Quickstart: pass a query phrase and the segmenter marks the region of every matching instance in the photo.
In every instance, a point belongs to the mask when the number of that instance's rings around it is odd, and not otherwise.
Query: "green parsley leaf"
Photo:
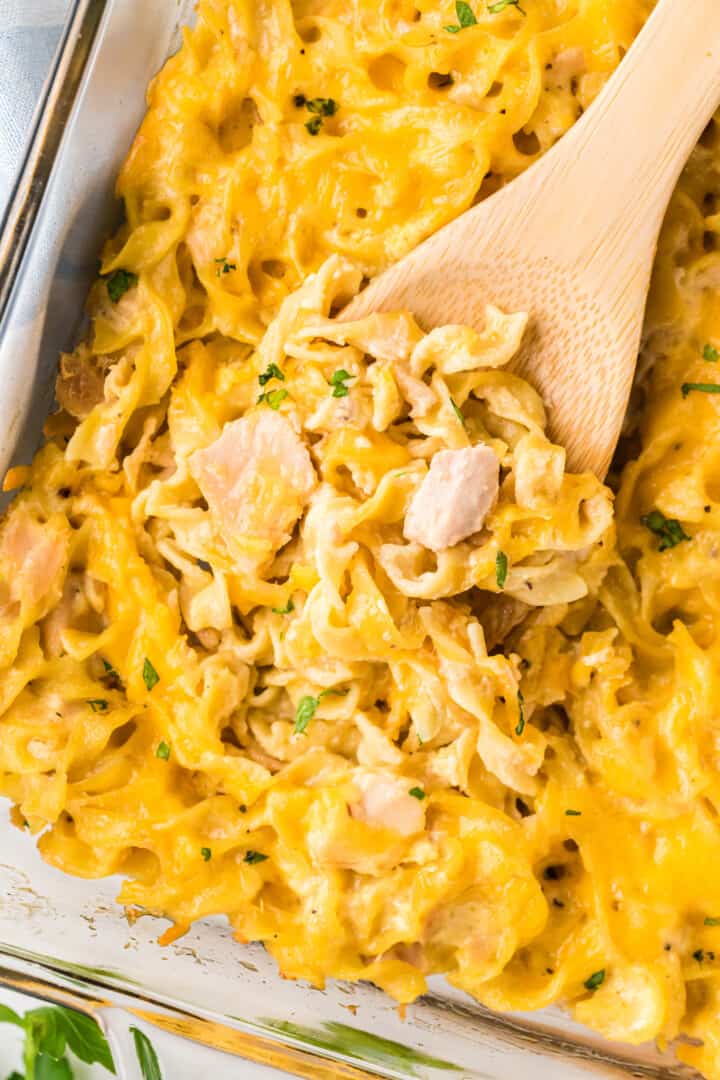
[[[524,16],[527,14],[520,4],[519,0],[495,0],[495,2],[488,5],[488,11],[492,14],[497,14],[512,6],[516,7],[518,11]]]
[[[720,926],[720,917],[705,917],[704,921],[704,925],[709,926]]]
[[[305,101],[305,106],[309,112],[325,117],[329,117],[335,115],[339,107],[337,102],[331,98],[326,98],[319,97]]]
[[[693,391],[711,394],[720,394],[720,384],[702,383],[692,382],[682,383],[681,390],[684,399]]]
[[[212,858],[212,850],[208,847],[201,847],[201,855],[204,861],[207,862]]]
[[[446,25],[442,28],[447,32],[455,34],[459,33],[462,27],[456,24],[452,24],[450,25]]]
[[[425,792],[422,788],[416,786],[409,789],[408,794],[413,797],[421,801],[426,797]]]
[[[117,676],[117,672],[109,662],[103,658],[102,663],[103,663],[104,669],[107,675]]]
[[[518,722],[515,729],[515,733],[517,736],[521,736],[524,730],[525,725],[524,708],[523,710],[524,698],[521,691],[518,688],[517,695],[517,699],[519,714]]]
[[[142,1075],[144,1080],[163,1080],[158,1058],[152,1043],[145,1033],[136,1027],[131,1027],[130,1030],[133,1036],[136,1054]]]
[[[301,698],[298,704],[296,715],[294,733],[300,734],[305,732],[319,705],[319,698],[314,696],[306,695]]]
[[[107,277],[106,282],[107,291],[110,298],[113,303],[117,303],[125,293],[138,284],[138,275],[132,272],[122,269],[117,269]]]
[[[38,1080],[72,1080],[73,1074],[64,1056],[67,1046],[82,1061],[87,1064],[100,1063],[111,1072],[115,1071],[108,1043],[95,1020],[68,1008],[47,1006],[29,1011],[21,1022],[26,1034],[24,1057],[26,1074]]]
[[[289,396],[289,392],[285,388],[281,388],[270,391],[266,391],[257,398],[258,404],[264,401],[271,409],[278,410],[283,401]]]
[[[150,691],[155,687],[160,680],[159,675],[150,660],[146,657],[144,661],[142,676],[147,690]]]
[[[171,750],[170,746],[167,742],[163,740],[159,744],[156,750],[156,758],[166,761],[169,759]]]
[[[455,7],[456,13],[460,27],[464,28],[477,25],[477,20],[469,4],[462,0],[456,0]]]
[[[307,695],[301,698],[297,707],[294,733],[304,733],[313,718],[322,698],[328,696],[345,696],[349,693],[348,689],[329,688],[320,692],[317,697]]]
[[[450,403],[455,414],[458,419],[463,426],[465,426],[465,419],[462,412],[452,397],[450,397]]]
[[[216,275],[218,278],[221,276],[237,270],[237,265],[234,263],[228,262],[225,258],[215,259],[215,263],[220,264],[216,271]]]
[[[281,615],[286,615],[291,613],[295,610],[293,601],[291,597],[287,604],[284,608],[271,608],[272,612]]]
[[[281,369],[273,362],[270,362],[263,373],[259,375],[258,379],[260,386],[264,386],[273,378],[281,381],[285,381],[285,375]]]
[[[605,969],[594,972],[584,983],[585,988],[590,991],[594,991],[600,987],[605,978]]]
[[[304,124],[310,135],[315,136],[318,134],[321,128],[323,121],[321,116],[314,116]]]
[[[565,816],[581,816],[582,812],[577,810],[571,809],[565,809]]]
[[[10,1023],[20,1027],[24,1026],[22,1017],[9,1007],[0,1004],[0,1023]]]
[[[7,1078],[7,1080],[26,1080],[21,1074],[14,1070]]]
[[[660,511],[656,509],[642,516],[640,520],[643,525],[660,538],[658,549],[661,552],[673,547],[683,541],[688,541],[692,538],[685,533],[678,519],[669,519]]]
[[[502,589],[504,586],[507,578],[508,566],[508,559],[506,554],[499,550],[496,555],[496,582],[498,587]]]
[[[245,853],[244,862],[250,864],[257,864],[265,861],[270,857],[255,850],[249,850]]]
[[[74,1080],[74,1073],[66,1057],[58,1059],[42,1054],[37,1056],[34,1065],[34,1080]]]
[[[720,351],[709,343],[706,343],[703,349],[702,355],[704,360],[710,362],[717,362],[720,358]]]
[[[104,699],[88,699],[87,703],[91,708],[94,713],[101,712],[106,712],[108,709],[108,701]]]
[[[343,369],[339,369],[334,372],[330,378],[330,384],[333,388],[332,397],[339,398],[347,396],[349,392],[346,382],[355,377]]]

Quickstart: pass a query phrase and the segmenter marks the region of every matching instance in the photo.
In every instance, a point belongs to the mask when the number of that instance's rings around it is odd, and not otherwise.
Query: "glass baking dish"
[[[324,992],[278,978],[274,963],[259,946],[239,946],[222,920],[207,920],[174,944],[161,948],[156,940],[165,923],[147,918],[129,924],[115,902],[117,881],[87,882],[66,877],[43,863],[30,838],[11,826],[3,806],[0,829],[0,982],[95,1014],[110,1032],[121,1078],[138,1077],[127,1039],[127,1024],[133,1016],[215,1048],[304,1077],[481,1078],[485,1080],[579,1080],[586,1076],[679,1078],[697,1075],[651,1047],[613,1047],[555,1010],[498,1017],[438,979],[424,998],[403,1011],[370,985],[330,984]],[[179,27],[193,18],[191,0],[76,0],[39,108],[26,160],[0,231],[0,374],[5,392],[0,400],[0,468],[27,461],[41,439],[42,425],[51,404],[58,352],[71,346],[80,329],[85,293],[96,272],[100,243],[119,213],[112,196],[113,180],[143,112],[146,85],[178,41]]]

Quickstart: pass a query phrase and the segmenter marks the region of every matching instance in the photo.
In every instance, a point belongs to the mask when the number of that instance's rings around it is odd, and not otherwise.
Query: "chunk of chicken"
[[[405,779],[381,773],[361,773],[354,778],[355,785],[361,793],[359,799],[350,805],[351,816],[372,826],[386,828],[407,836],[423,831],[425,824],[425,813],[421,800],[409,794],[411,782]]]
[[[434,551],[441,551],[453,546],[482,528],[487,514],[497,499],[499,484],[499,461],[492,448],[482,445],[462,449],[438,451],[433,457],[430,468],[412,499],[405,520],[403,533],[406,539],[417,542]]]
[[[230,550],[243,568],[257,570],[270,561],[279,548],[288,541],[317,481],[308,450],[287,418],[267,407],[261,407],[246,416],[226,424],[219,438],[207,448],[195,452],[189,459],[190,469]]]
[[[0,580],[7,584],[10,595],[28,609],[38,606],[44,610],[60,597],[63,573],[68,559],[68,529],[58,521],[40,521],[23,508],[18,508],[9,514],[2,535],[0,546]]]

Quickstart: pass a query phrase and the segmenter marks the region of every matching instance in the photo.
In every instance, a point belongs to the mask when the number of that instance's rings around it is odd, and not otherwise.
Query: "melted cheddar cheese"
[[[720,474],[718,397],[701,388],[720,380],[720,133],[711,124],[682,177],[661,236],[633,402],[612,487],[566,472],[563,451],[545,438],[543,405],[531,387],[504,370],[521,340],[526,318],[488,306],[484,328],[439,327],[426,334],[406,312],[346,324],[336,314],[362,283],[462,211],[516,176],[560,137],[596,96],[649,14],[651,0],[524,0],[524,4],[458,6],[429,0],[201,0],[197,25],[151,87],[148,112],[118,182],[127,220],[105,250],[88,341],[61,360],[57,412],[33,464],[10,472],[5,484],[20,488],[0,531],[0,784],[51,863],[77,876],[124,875],[121,903],[171,918],[175,934],[209,913],[227,914],[240,940],[263,940],[286,977],[370,979],[406,1003],[438,972],[494,1009],[537,1009],[559,1000],[604,1036],[632,1043],[691,1036],[676,1053],[709,1077],[720,1078],[720,785]]]

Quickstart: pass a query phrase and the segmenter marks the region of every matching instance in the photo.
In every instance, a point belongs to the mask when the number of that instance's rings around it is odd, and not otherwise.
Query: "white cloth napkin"
[[[0,217],[4,210],[29,136],[32,119],[59,37],[71,0],[0,0]]]

